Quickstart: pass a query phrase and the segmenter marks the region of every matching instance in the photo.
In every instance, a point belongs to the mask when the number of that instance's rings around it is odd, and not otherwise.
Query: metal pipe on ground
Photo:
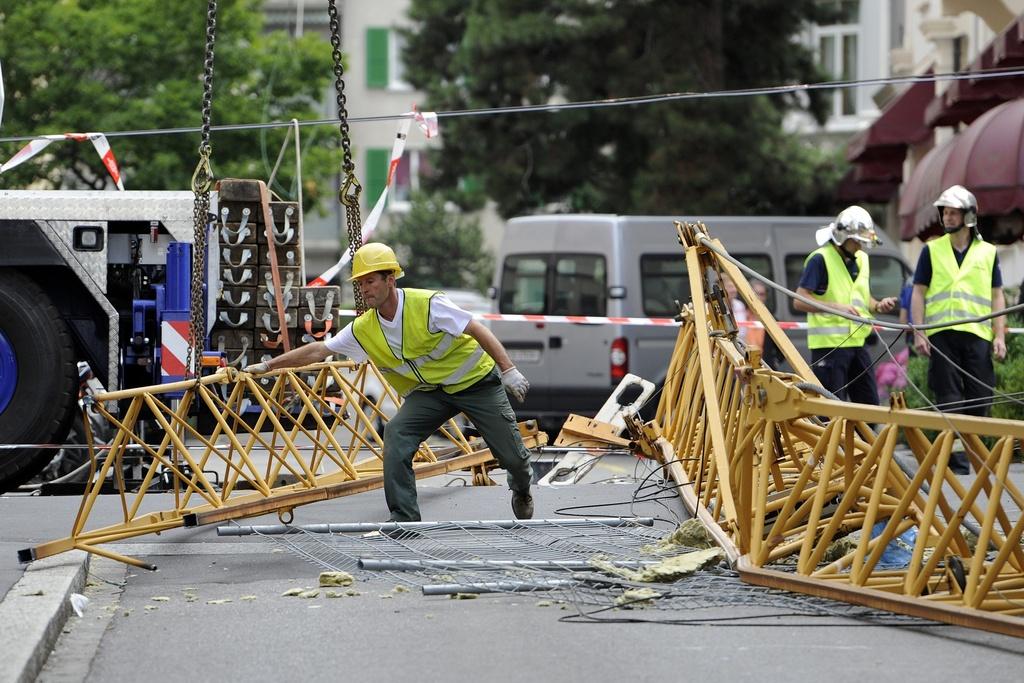
[[[639,517],[635,518],[583,518],[561,519],[443,521],[423,522],[394,522],[376,523],[370,522],[318,524],[297,526],[285,525],[261,525],[247,526],[225,525],[217,527],[218,536],[279,535],[300,531],[311,533],[355,533],[404,531],[415,530],[487,529],[540,528],[555,526],[564,528],[600,525],[611,527],[634,526],[653,526],[654,520],[650,517]]]
[[[474,594],[520,592],[535,592],[569,587],[578,583],[572,580],[553,579],[540,581],[500,581],[496,582],[439,584],[426,585],[422,587],[422,593],[427,596],[440,595]]]
[[[395,560],[391,559],[381,560],[364,558],[359,560],[359,569],[374,571],[410,571],[433,570],[499,570],[512,569],[555,570],[577,571],[594,569],[593,565],[583,560]],[[608,563],[616,567],[635,569],[653,565],[659,562],[654,560],[648,561],[638,560],[636,561],[612,561]]]

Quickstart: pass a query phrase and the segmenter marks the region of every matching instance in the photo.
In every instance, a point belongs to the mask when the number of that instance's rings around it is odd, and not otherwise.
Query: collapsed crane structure
[[[103,544],[176,528],[200,526],[276,512],[282,521],[291,522],[294,507],[383,487],[383,430],[377,426],[386,422],[402,399],[387,386],[375,365],[333,361],[255,376],[228,367],[196,380],[98,394],[83,410],[95,410],[115,431],[110,445],[94,445],[88,415],[83,415],[89,442],[91,470],[69,537],[19,551],[19,560],[26,562],[77,549],[152,570],[156,568],[143,561],[118,553]],[[439,432],[445,443],[433,446],[422,444],[413,461],[417,479],[468,469],[475,485],[492,485],[486,469],[493,456],[479,438],[468,439],[453,420]],[[105,526],[90,525],[99,494],[112,491],[120,497],[121,521]],[[174,506],[155,513],[145,501],[155,483],[173,494]],[[128,486],[122,474],[129,454],[143,460],[140,485]],[[545,444],[547,439],[534,425],[519,425],[528,448]],[[144,415],[156,420],[160,428],[159,444],[147,442]],[[386,394],[375,400],[365,394],[367,381],[375,379],[386,388]],[[196,408],[202,406],[213,423],[212,430],[199,429]],[[120,416],[104,405],[127,401],[127,407]],[[245,420],[250,404],[260,407],[256,420]]]
[[[691,301],[680,308],[681,326],[653,423],[632,422],[630,432],[637,450],[659,460],[674,481],[686,508],[711,531],[745,582],[811,594],[1024,638],[1024,515],[1012,523],[1007,509],[1024,509],[1024,496],[1007,476],[1016,440],[1024,438],[1023,422],[907,409],[901,395],[895,395],[887,408],[839,401],[818,386],[812,371],[756,296],[737,264],[702,224],[676,223],[689,277]],[[795,372],[776,372],[762,364],[758,348],[744,348],[720,283],[722,275],[731,277],[754,319],[759,320]],[[966,487],[947,466],[956,439],[965,446],[975,477]],[[882,562],[887,550],[902,546],[909,559],[904,562]],[[589,423],[593,443],[602,443],[601,423]],[[898,442],[903,441],[914,465],[898,459]],[[976,519],[975,533],[964,533],[967,519]]]
[[[1024,508],[1024,495],[1007,477],[1016,439],[1024,439],[1024,422],[909,410],[899,394],[885,407],[839,402],[818,386],[812,371],[748,285],[736,263],[702,224],[675,224],[683,248],[693,299],[680,308],[681,327],[655,417],[647,424],[627,415],[628,441],[605,423],[572,415],[564,430],[576,441],[631,446],[638,454],[657,459],[675,482],[685,507],[708,528],[744,581],[754,584],[800,592],[1024,638],[1024,517],[1010,520],[1010,505]],[[200,525],[274,512],[287,517],[296,506],[379,487],[382,437],[371,418],[388,419],[381,400],[368,401],[361,387],[375,366],[336,362],[276,373],[271,388],[264,388],[251,376],[228,368],[201,380],[97,396],[97,400],[132,399],[123,419],[98,410],[119,430],[105,457],[97,462],[69,537],[20,552],[24,561],[78,548],[146,567],[99,544],[177,527]],[[464,438],[454,424],[444,432],[453,445],[437,451],[424,445],[416,459],[418,477],[474,467],[474,483],[487,484],[488,450]],[[720,284],[722,275],[731,277],[754,317],[762,323],[795,372],[776,372],[761,363],[759,349],[742,345]],[[167,512],[143,512],[140,504],[147,487],[128,493],[118,475],[120,458],[131,448],[143,449],[150,462],[145,484],[162,475],[171,478],[176,506]],[[88,530],[88,516],[108,474],[113,476],[123,503],[124,521],[112,526]],[[956,439],[965,446],[976,477],[966,486],[947,467]],[[150,411],[165,430],[159,446],[148,446],[133,422],[142,411]],[[203,402],[216,424],[211,435],[201,435],[188,419],[189,401]],[[255,424],[246,424],[241,408],[247,400],[263,408]],[[190,389],[176,406],[160,400],[159,394]],[[269,457],[265,468],[256,467],[251,454],[262,449]],[[526,429],[528,446],[543,445],[544,435]],[[886,551],[902,545],[905,560],[894,564]],[[913,465],[899,460],[900,440]],[[223,466],[215,480],[208,476],[216,461]],[[963,530],[970,517],[977,521],[972,534]],[[291,473],[295,483],[279,483],[283,473]]]

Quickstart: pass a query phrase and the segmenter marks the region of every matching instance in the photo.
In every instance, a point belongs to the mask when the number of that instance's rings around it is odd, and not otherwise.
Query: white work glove
[[[244,372],[254,374],[262,374],[267,372],[270,370],[269,366],[267,362],[258,362],[260,363],[251,364],[247,366],[243,369]]]
[[[528,381],[516,367],[513,366],[501,373],[501,381],[506,391],[521,403],[524,402],[527,392],[530,386]]]

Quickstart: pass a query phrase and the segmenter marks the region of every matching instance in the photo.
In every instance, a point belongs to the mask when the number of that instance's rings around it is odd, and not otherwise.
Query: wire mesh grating
[[[672,583],[640,583],[599,571],[591,563],[596,558],[621,567],[638,568],[697,549],[673,544],[665,553],[657,551],[665,530],[624,521],[615,527],[601,520],[535,520],[529,527],[482,522],[448,522],[384,525],[386,531],[318,533],[302,527],[290,527],[283,533],[266,534],[251,526],[249,531],[325,571],[347,571],[360,580],[382,579],[421,589],[427,594],[536,592],[551,600],[574,606],[576,613],[562,618],[602,621],[593,615],[606,612],[614,621],[625,611],[635,615],[643,607],[645,616],[628,620],[670,623],[718,623],[724,618],[703,619],[701,611],[729,608],[745,608],[724,619],[754,621],[776,616],[843,617],[888,624],[925,625],[931,622],[819,598],[744,584],[736,572],[720,563]],[[649,590],[634,598],[629,591],[642,588]],[[679,619],[679,612],[688,612],[685,619]]]

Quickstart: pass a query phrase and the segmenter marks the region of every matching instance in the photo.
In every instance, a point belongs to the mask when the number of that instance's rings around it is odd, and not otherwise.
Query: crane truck
[[[12,489],[36,475],[49,463],[79,417],[80,364],[87,363],[96,379],[107,389],[138,387],[180,380],[184,376],[190,308],[194,193],[169,191],[38,191],[2,190],[0,200],[0,492]],[[340,288],[303,288],[301,211],[297,203],[268,201],[265,187],[256,181],[224,180],[213,194],[208,226],[207,269],[202,275],[207,323],[206,349],[224,362],[239,367],[279,353],[286,347],[324,337],[335,323]]]

